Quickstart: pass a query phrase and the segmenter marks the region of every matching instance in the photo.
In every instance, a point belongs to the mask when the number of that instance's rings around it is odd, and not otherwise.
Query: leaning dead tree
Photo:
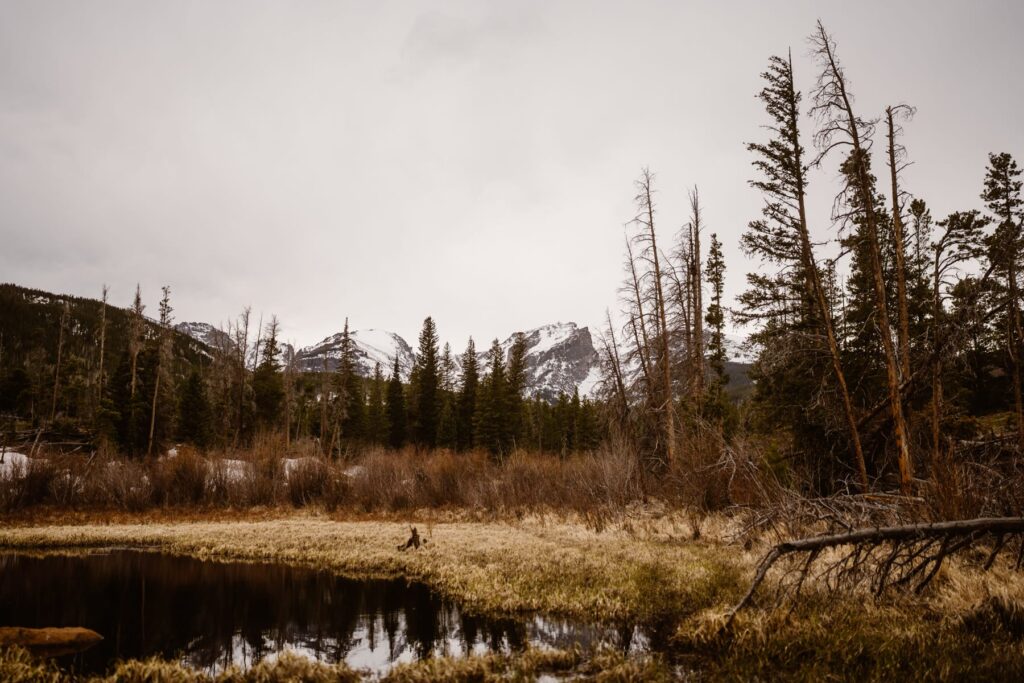
[[[769,571],[783,558],[800,555],[803,559],[786,573],[793,580],[781,582],[782,591],[796,597],[820,559],[825,565],[815,574],[831,590],[869,580],[875,595],[880,595],[888,588],[912,587],[920,593],[934,578],[948,557],[978,545],[987,540],[992,541],[983,567],[987,571],[1012,539],[1018,542],[1015,565],[1018,571],[1024,563],[1024,517],[1006,517],[870,528],[789,541],[775,545],[759,564],[754,578],[747,592],[730,612],[726,625],[730,624],[737,613],[752,602],[756,591],[766,579]],[[823,560],[824,552],[841,548],[846,551]]]
[[[819,21],[811,42],[822,69],[815,91],[812,112],[820,123],[814,139],[819,147],[818,164],[831,151],[840,147],[848,147],[846,186],[839,197],[863,220],[876,299],[876,323],[884,355],[889,402],[892,419],[894,445],[898,460],[901,492],[906,495],[912,491],[913,467],[909,447],[909,438],[900,390],[901,379],[900,368],[890,322],[878,217],[874,209],[874,180],[869,167],[869,150],[875,122],[862,119],[854,113],[846,76],[836,57],[835,42]]]

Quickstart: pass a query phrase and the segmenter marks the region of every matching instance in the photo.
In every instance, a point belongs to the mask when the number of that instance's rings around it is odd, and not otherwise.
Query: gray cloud
[[[907,101],[920,109],[905,139],[913,161],[907,187],[931,202],[935,215],[976,205],[987,151],[1002,150],[1024,156],[1024,131],[1018,123],[1024,95],[1016,84],[1024,55],[1017,34],[1024,12],[1015,2],[792,3],[784,9],[763,3],[452,2],[448,3],[0,2],[0,280],[93,296],[108,281],[115,303],[127,304],[137,280],[154,304],[160,284],[171,283],[178,318],[222,322],[246,304],[283,318],[286,337],[308,344],[338,329],[347,314],[354,327],[386,327],[413,339],[425,314],[435,315],[443,336],[460,346],[469,333],[481,340],[559,319],[597,325],[606,306],[615,307],[622,252],[622,224],[632,216],[632,181],[644,164],[658,172],[661,225],[667,237],[685,220],[685,189],[699,184],[709,225],[726,243],[729,297],[741,291],[749,264],[738,249],[739,233],[759,208],[742,142],[760,138],[763,115],[754,97],[768,56],[792,47],[802,87],[809,88],[814,76],[804,40],[819,15],[836,34],[862,111],[879,113],[886,104]],[[835,164],[813,175],[815,229],[826,236]]]

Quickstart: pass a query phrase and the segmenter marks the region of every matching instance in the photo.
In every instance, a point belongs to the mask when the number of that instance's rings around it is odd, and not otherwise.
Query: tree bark
[[[841,104],[847,118],[848,131],[853,148],[856,185],[865,213],[878,315],[878,326],[885,358],[887,384],[899,470],[900,489],[905,494],[910,494],[912,487],[913,471],[901,398],[899,371],[889,318],[878,231],[870,180],[866,165],[865,151],[862,146],[858,126],[846,88],[844,76],[836,64],[830,41],[823,26],[819,23],[823,46],[841,100]]]
[[[898,314],[898,334],[901,376],[905,380],[910,374],[909,311],[906,284],[906,276],[904,243],[904,232],[899,202],[899,196],[893,108],[889,106],[886,110],[888,133],[888,151],[891,179],[893,231],[895,244]]]
[[[802,159],[799,153],[799,140],[797,102],[791,101],[788,119],[792,138],[796,143],[795,175],[801,249],[803,264],[810,282],[829,349],[831,363],[843,404],[844,414],[850,434],[851,446],[862,492],[867,492],[870,487],[856,416],[844,372],[831,309],[826,296],[814,255],[812,243],[810,238],[805,199],[806,184]],[[789,54],[790,78],[792,78],[792,60]],[[790,83],[790,92],[795,92],[795,87]]]
[[[675,462],[676,449],[675,422],[667,318],[662,283],[662,276],[656,239],[651,192],[651,176],[645,169],[642,189],[644,193],[648,219],[647,224],[650,239],[655,282],[656,307],[659,325],[663,391],[662,399],[667,445],[666,455],[670,466]]]

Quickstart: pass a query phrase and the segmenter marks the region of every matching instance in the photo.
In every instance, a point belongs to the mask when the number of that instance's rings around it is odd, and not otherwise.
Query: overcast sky
[[[177,319],[222,323],[245,306],[282,318],[285,338],[306,346],[339,329],[347,315],[353,327],[395,330],[414,344],[423,317],[434,315],[442,337],[460,349],[470,333],[480,341],[558,320],[599,327],[606,306],[616,310],[623,254],[623,225],[632,215],[633,181],[645,164],[657,173],[660,229],[666,240],[686,221],[686,188],[699,185],[708,228],[725,242],[729,298],[742,290],[746,271],[758,267],[738,251],[739,234],[760,207],[743,142],[762,139],[763,111],[755,98],[768,57],[792,48],[800,86],[808,91],[816,75],[805,42],[819,16],[835,35],[862,115],[876,115],[888,104],[907,102],[919,108],[905,138],[913,163],[906,188],[929,202],[936,216],[977,206],[988,151],[1008,151],[1024,162],[1023,2],[980,2],[735,2],[282,2],[2,1],[0,9],[0,281],[93,297],[108,282],[113,303],[127,306],[137,281],[152,312],[162,284],[171,285]],[[814,229],[827,235],[836,160],[812,177]]]

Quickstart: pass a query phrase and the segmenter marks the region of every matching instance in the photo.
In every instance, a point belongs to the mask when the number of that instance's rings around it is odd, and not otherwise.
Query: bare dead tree
[[[171,352],[170,343],[170,328],[172,320],[172,309],[169,301],[170,287],[165,285],[162,289],[163,294],[159,306],[159,321],[160,329],[157,341],[158,345],[156,375],[151,406],[151,412],[148,436],[147,455],[151,457],[153,450],[158,404],[162,378],[168,372],[169,357]]]
[[[63,303],[59,326],[59,334],[53,386],[50,419],[51,423],[55,418],[56,414],[60,374],[61,370],[65,333],[67,327],[70,314],[69,304],[66,301]]]
[[[976,210],[965,213],[954,213],[938,225],[946,229],[933,246],[932,299],[931,334],[932,345],[938,352],[933,354],[930,362],[932,395],[930,405],[933,477],[937,475],[943,449],[941,437],[941,425],[943,417],[943,386],[942,381],[943,359],[946,354],[941,351],[952,336],[948,326],[942,289],[947,273],[961,262],[978,257],[981,231],[988,222]]]
[[[799,127],[801,93],[795,89],[791,54],[786,58],[772,57],[768,71],[762,74],[767,84],[759,95],[774,123],[766,127],[775,135],[768,143],[749,143],[746,148],[758,155],[753,164],[763,177],[750,182],[752,186],[765,194],[762,218],[751,222],[749,231],[744,237],[744,247],[749,252],[756,252],[765,259],[799,271],[803,285],[809,290],[817,315],[817,322],[826,340],[833,373],[843,408],[843,414],[849,433],[850,444],[862,491],[868,491],[869,483],[857,419],[843,366],[836,328],[832,299],[828,293],[815,257],[806,208],[807,180]],[[834,267],[828,272],[835,274]]]
[[[889,319],[886,286],[883,272],[879,230],[874,210],[873,183],[868,165],[868,148],[873,130],[873,123],[857,117],[853,110],[846,77],[837,60],[834,41],[820,21],[811,41],[822,68],[814,95],[813,111],[820,125],[815,137],[819,148],[818,164],[830,152],[838,147],[849,146],[852,171],[849,190],[859,196],[869,248],[876,300],[877,324],[883,348],[894,441],[898,461],[901,492],[908,495],[912,488],[913,470],[907,429],[900,392],[900,373]]]
[[[1024,538],[1024,517],[1005,517],[869,528],[782,542],[773,547],[759,563],[755,576],[747,592],[729,613],[726,626],[731,624],[736,614],[751,603],[755,593],[765,580],[770,569],[782,558],[801,553],[804,558],[795,571],[795,579],[788,590],[791,596],[796,597],[825,550],[845,547],[850,549],[837,560],[831,560],[819,575],[831,589],[854,585],[866,579],[871,580],[875,594],[880,596],[887,588],[913,585],[916,592],[921,592],[934,578],[947,558],[976,545],[987,537],[993,541],[983,568],[990,569],[1010,538]],[[1015,567],[1019,570],[1024,559],[1024,541],[1020,541]]]
[[[102,291],[100,328],[98,372],[97,381],[96,404],[98,407],[102,399],[105,382],[105,349],[107,325],[107,308],[109,288],[103,283]]]
[[[247,384],[247,360],[249,352],[249,339],[251,307],[246,306],[239,317],[234,329],[234,350],[236,355],[235,368],[238,393],[236,407],[236,428],[234,441],[236,446],[240,444],[244,430],[244,417],[245,413],[244,406]]]
[[[614,327],[611,320],[610,311],[606,311],[606,328],[600,339],[604,353],[604,362],[606,369],[606,375],[610,374],[613,383],[615,400],[620,425],[628,421],[629,405],[625,386],[625,382],[618,344],[615,335]]]
[[[896,142],[896,138],[902,133],[902,127],[896,122],[901,118],[907,120],[913,116],[915,110],[906,104],[886,107],[886,114],[888,149],[888,163],[890,171],[892,202],[892,219],[897,287],[898,327],[898,347],[900,359],[901,379],[909,377],[911,371],[910,352],[909,311],[906,277],[906,239],[902,214],[901,200],[904,194],[899,187],[899,174],[907,165],[905,148]]]
[[[691,216],[689,226],[691,248],[689,265],[690,289],[692,300],[693,339],[691,352],[693,365],[694,394],[697,398],[699,407],[704,391],[704,381],[705,369],[703,323],[704,316],[702,290],[703,281],[700,236],[703,229],[702,216],[698,190],[696,186],[689,194]]]
[[[137,383],[137,363],[142,347],[145,331],[144,306],[142,302],[140,286],[137,284],[132,306],[129,315],[129,338],[128,345],[131,363],[130,397],[135,398]]]
[[[655,210],[653,199],[653,175],[646,167],[637,182],[638,193],[635,198],[639,210],[632,222],[640,228],[636,238],[642,248],[638,257],[647,261],[651,268],[653,304],[656,318],[659,350],[658,364],[661,372],[658,395],[657,410],[661,413],[664,426],[665,436],[666,457],[669,464],[674,463],[676,455],[676,431],[669,337],[665,299],[663,288],[663,275],[658,247],[654,216]]]

